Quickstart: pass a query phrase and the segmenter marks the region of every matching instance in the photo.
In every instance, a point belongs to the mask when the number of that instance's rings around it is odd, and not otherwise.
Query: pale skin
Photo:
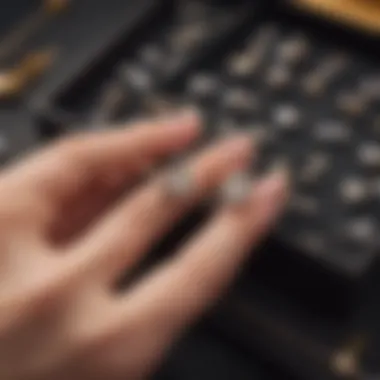
[[[221,296],[247,258],[253,247],[257,246],[281,213],[287,198],[287,180],[285,171],[276,171],[253,183],[251,193],[242,208],[222,203],[216,206],[206,222],[178,248],[175,253],[121,291],[116,292],[114,284],[121,276],[132,272],[154,245],[198,203],[214,194],[225,180],[235,172],[251,164],[254,147],[249,136],[229,137],[191,154],[186,160],[195,185],[193,194],[187,199],[172,199],[165,194],[165,169],[152,171],[161,161],[182,152],[202,134],[201,120],[194,114],[188,112],[172,118],[138,122],[127,128],[65,138],[4,169],[0,175],[0,376],[1,380],[90,379],[146,379],[152,374],[170,348],[187,328]]]

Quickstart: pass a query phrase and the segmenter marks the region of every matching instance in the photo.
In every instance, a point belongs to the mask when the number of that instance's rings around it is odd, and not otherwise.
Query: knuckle
[[[41,312],[45,311],[60,302],[62,293],[65,288],[67,281],[59,272],[52,270],[49,275],[46,276],[40,280],[32,280],[30,285],[24,291],[24,295],[20,295],[20,300],[24,302],[25,307],[31,309],[32,312],[36,311],[36,312],[40,311]]]
[[[28,268],[22,267],[17,269],[18,273],[25,278],[23,285],[17,284],[11,279],[3,284],[3,290],[0,302],[0,307],[8,310],[29,319],[31,315],[35,315],[49,311],[54,310],[56,305],[62,301],[62,297],[67,288],[68,278],[61,269],[54,266],[47,266],[44,271],[43,266],[47,264],[43,259],[39,265],[35,266],[31,272],[35,274],[28,273]],[[15,275],[17,274],[13,271]]]

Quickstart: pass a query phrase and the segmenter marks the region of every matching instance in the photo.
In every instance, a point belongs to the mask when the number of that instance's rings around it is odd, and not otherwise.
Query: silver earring
[[[221,186],[220,193],[222,202],[226,204],[237,205],[241,205],[245,203],[248,199],[251,192],[252,186],[252,182],[248,173],[244,172],[238,172],[229,177],[225,183]]]
[[[186,199],[190,198],[193,194],[195,190],[195,185],[193,176],[190,170],[187,166],[183,165],[177,165],[170,169],[166,177],[165,186],[167,195],[171,198],[176,199]]]

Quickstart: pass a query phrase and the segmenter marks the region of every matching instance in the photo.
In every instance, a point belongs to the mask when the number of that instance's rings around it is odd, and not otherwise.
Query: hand
[[[221,204],[200,231],[183,245],[173,258],[164,261],[125,290],[115,291],[115,282],[123,275],[132,271],[151,247],[197,203],[217,190],[230,175],[251,163],[252,139],[241,136],[221,141],[189,158],[185,166],[190,174],[194,190],[185,198],[170,196],[168,177],[163,171],[141,182],[144,173],[150,173],[159,163],[189,146],[201,132],[200,122],[194,114],[184,114],[171,119],[150,123],[142,122],[129,128],[67,138],[4,170],[0,176],[0,245],[1,249],[0,292],[0,376],[2,380],[15,379],[142,379],[152,373],[167,350],[185,328],[213,303],[230,282],[253,246],[257,244],[279,215],[286,199],[286,177],[283,172],[275,172],[255,184],[243,207]]]

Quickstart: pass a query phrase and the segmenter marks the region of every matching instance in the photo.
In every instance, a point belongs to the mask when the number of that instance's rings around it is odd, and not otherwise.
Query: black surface
[[[271,11],[251,25],[251,30],[232,42],[226,41],[226,53],[219,59],[206,60],[211,67],[203,66],[191,74],[187,80],[188,84],[199,75],[215,84],[206,96],[197,94],[187,84],[175,94],[191,104],[196,104],[203,112],[209,122],[208,127],[213,136],[218,134],[222,125],[227,122],[232,130],[256,130],[262,128],[272,137],[260,144],[263,168],[284,157],[293,170],[293,196],[316,200],[318,209],[316,213],[302,213],[292,200],[284,219],[276,231],[278,237],[288,246],[332,271],[353,278],[363,276],[377,258],[378,246],[378,232],[374,233],[372,237],[364,242],[357,241],[344,228],[350,221],[366,219],[373,221],[374,231],[378,230],[378,211],[380,203],[377,195],[370,196],[362,203],[351,205],[340,198],[340,183],[347,178],[363,178],[363,183],[375,181],[379,170],[366,167],[359,162],[357,150],[360,145],[378,140],[373,124],[377,114],[378,97],[367,111],[358,116],[348,115],[337,108],[336,99],[342,93],[351,91],[356,93],[359,80],[378,75],[378,55],[372,47],[366,51],[360,41],[353,41],[349,32],[322,24],[307,22],[283,12]],[[298,36],[307,41],[309,51],[307,57],[290,70],[291,80],[284,88],[275,88],[267,83],[268,70],[277,64],[275,49],[282,43]],[[270,39],[263,58],[256,70],[240,77],[231,73],[228,65],[232,55],[250,48],[258,40],[258,35],[270,28],[274,33],[274,37]],[[345,66],[335,74],[325,91],[319,96],[310,96],[301,88],[302,81],[309,72],[314,72],[323,62],[339,56],[347,57]],[[315,183],[304,183],[299,179],[311,152],[323,153],[330,162],[325,174]],[[324,142],[315,137],[317,127],[320,122],[341,123],[349,134],[348,141]],[[282,129],[273,120],[273,111],[280,107],[298,108],[301,116],[296,128]],[[225,94],[236,90],[240,91],[252,98],[252,106],[247,109],[225,106]],[[320,247],[303,240],[304,235],[320,238]]]
[[[217,335],[201,326],[195,329],[174,346],[170,356],[154,379],[157,380],[229,380],[233,379],[242,380],[273,380],[277,379],[286,380],[297,380],[297,379],[275,369],[274,363],[268,363],[261,359],[255,359],[250,355],[235,349],[230,342]]]

